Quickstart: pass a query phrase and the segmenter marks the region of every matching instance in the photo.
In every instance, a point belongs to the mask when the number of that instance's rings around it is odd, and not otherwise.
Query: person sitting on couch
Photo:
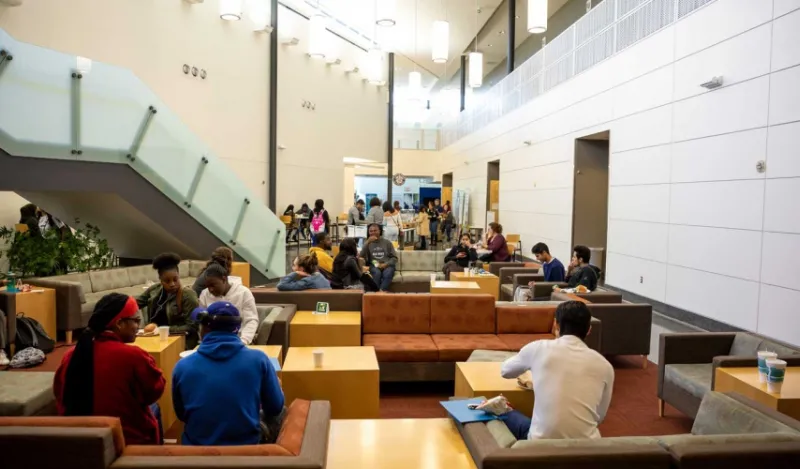
[[[463,271],[463,269],[468,267],[478,259],[477,252],[471,243],[471,239],[468,233],[461,234],[459,245],[453,246],[446,256],[443,271],[447,280],[449,280],[451,272]]]
[[[375,282],[379,286],[380,291],[387,292],[389,289],[395,273],[395,268],[398,258],[392,242],[382,237],[382,226],[377,224],[371,224],[368,228],[368,238],[363,247],[360,255],[366,262],[369,267],[370,273]]]
[[[237,336],[242,320],[239,310],[230,302],[220,301],[194,311],[192,317],[201,324],[202,341],[196,352],[178,361],[173,372],[173,402],[177,418],[185,423],[182,439],[182,445],[220,446],[231,445],[255,445],[263,442],[274,443],[278,435],[284,411],[284,398],[275,369],[266,354],[259,350],[248,349]]]
[[[590,291],[594,291],[597,287],[598,278],[596,269],[589,264],[591,253],[589,247],[578,245],[573,248],[573,255],[566,278],[568,288],[575,288],[579,286],[583,286]],[[560,288],[556,287],[554,291],[560,291]]]
[[[331,284],[331,288],[336,289],[354,289],[363,290],[369,292],[375,292],[380,289],[375,283],[369,273],[369,269],[360,265],[358,255],[358,246],[355,238],[346,238],[340,243],[339,252],[334,260]]]
[[[233,260],[233,251],[226,246],[222,246],[215,249],[212,253],[211,258],[207,263],[204,269],[196,279],[192,287],[199,298],[202,292],[206,287],[206,271],[213,263],[222,266],[229,274],[231,271]]]
[[[504,262],[509,260],[509,254],[506,240],[502,234],[503,228],[499,223],[493,222],[489,224],[489,228],[486,237],[486,249],[490,251],[479,258],[482,262]]]
[[[332,249],[332,239],[329,233],[323,233],[316,234],[317,245],[309,249],[309,254],[315,254],[318,262],[318,268],[324,272],[324,275],[328,275],[332,273],[333,269],[333,259],[328,252]]]
[[[166,253],[156,256],[153,261],[153,268],[157,270],[160,282],[151,286],[135,299],[141,309],[148,327],[169,326],[169,334],[186,334],[186,350],[192,349],[197,345],[198,339],[197,328],[190,318],[191,313],[199,304],[197,296],[192,288],[182,286],[180,278],[179,267],[181,259],[176,253]]]
[[[316,255],[312,253],[309,255],[303,255],[295,259],[292,266],[293,272],[281,279],[277,285],[278,291],[299,291],[313,289],[331,289],[329,281],[323,275],[318,272],[318,261]]]
[[[525,371],[530,371],[535,399],[532,419],[517,411],[512,411],[506,414],[505,424],[517,439],[567,439],[600,438],[598,426],[605,418],[611,400],[614,380],[614,369],[602,355],[586,346],[584,340],[591,330],[591,314],[584,302],[568,301],[558,305],[555,314],[556,326],[555,331],[556,339],[534,341],[524,346],[519,353],[503,362],[501,369],[502,378],[519,378]],[[522,385],[531,386],[518,379]]]
[[[121,423],[126,444],[143,445],[159,445],[163,437],[159,428],[159,411],[156,402],[164,392],[166,380],[152,357],[140,347],[127,345],[135,341],[141,320],[137,303],[134,298],[120,293],[108,293],[97,302],[88,323],[73,349],[66,352],[54,378],[53,389],[59,416],[103,416],[118,417]]]
[[[241,314],[241,327],[239,327],[239,336],[244,344],[251,344],[257,332],[259,321],[259,317],[255,299],[250,289],[239,283],[231,283],[228,279],[228,271],[223,267],[217,264],[212,264],[205,270],[206,288],[202,291],[199,302],[201,307],[207,307],[216,302],[223,301],[232,303]]]

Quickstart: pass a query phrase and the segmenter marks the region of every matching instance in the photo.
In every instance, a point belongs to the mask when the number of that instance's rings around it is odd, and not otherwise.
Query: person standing
[[[377,224],[371,224],[368,228],[369,237],[361,251],[360,256],[365,259],[369,267],[370,273],[375,282],[383,292],[388,292],[395,273],[395,269],[397,261],[397,255],[393,245],[390,241],[382,237],[382,227]]]
[[[427,212],[429,220],[430,236],[432,245],[435,249],[436,244],[438,241],[438,230],[440,218],[440,213],[436,206],[435,206],[434,202],[429,202]]]
[[[159,428],[159,413],[156,403],[164,392],[166,380],[152,357],[140,347],[128,345],[135,341],[141,320],[137,303],[134,298],[118,293],[111,293],[102,297],[96,304],[87,326],[83,331],[74,348],[66,352],[54,376],[53,388],[58,414],[62,416],[107,416],[120,418],[126,444],[141,445],[159,445],[164,435]]]
[[[365,204],[362,199],[358,199],[355,205],[349,209],[348,214],[348,219],[347,224],[351,226],[354,225],[361,225],[365,223],[365,218],[364,214]]]
[[[173,403],[178,419],[185,423],[181,441],[182,445],[220,446],[251,445],[275,442],[283,419],[285,399],[274,367],[265,353],[259,350],[249,350],[239,338],[238,330],[242,322],[239,310],[231,302],[219,301],[194,311],[192,315],[194,320],[200,323],[202,341],[195,353],[178,361],[173,372],[172,389]]]
[[[288,244],[291,236],[292,237],[294,242],[298,242],[298,231],[295,227],[295,218],[294,205],[290,204],[283,213],[284,216],[290,217],[289,222],[287,226],[286,237],[286,243]]]
[[[517,411],[512,411],[505,415],[505,423],[517,439],[595,439],[601,437],[598,426],[606,416],[612,396],[614,380],[614,369],[604,357],[587,346],[584,341],[591,331],[591,314],[584,302],[568,301],[558,305],[555,314],[556,340],[538,340],[525,345],[518,354],[506,360],[501,367],[501,377],[508,379],[519,378],[525,371],[530,371],[535,399],[532,419]]]
[[[186,350],[192,349],[197,345],[198,339],[197,327],[190,319],[191,312],[199,305],[197,296],[192,288],[182,286],[179,271],[180,257],[173,253],[163,253],[153,259],[153,268],[158,272],[159,282],[149,287],[140,295],[136,299],[138,305],[141,309],[146,324],[158,327],[168,325],[170,334],[186,334]]]
[[[399,242],[400,231],[402,228],[402,220],[399,212],[395,212],[395,211],[391,204],[388,201],[383,203],[384,215],[384,236],[388,241]]]
[[[381,201],[378,197],[374,197],[369,201],[370,209],[365,220],[365,224],[370,224],[375,223],[383,225],[384,217],[384,212]]]
[[[312,217],[310,221],[310,224],[312,236],[312,247],[318,243],[317,236],[322,233],[330,233],[330,219],[328,213],[324,207],[324,201],[318,198],[315,202],[315,206],[312,212]]]
[[[309,236],[308,229],[309,223],[309,219],[311,215],[311,210],[307,203],[303,203],[300,210],[295,213],[295,217],[298,221],[299,232],[305,240]]]
[[[420,250],[427,250],[427,238],[429,238],[431,233],[430,230],[430,224],[427,209],[424,205],[420,205],[416,221],[417,229],[417,233],[420,239]]]
[[[251,344],[256,335],[259,324],[259,317],[255,299],[251,291],[240,283],[230,283],[228,279],[228,271],[223,267],[217,264],[213,264],[206,269],[206,287],[202,292],[199,300],[200,306],[207,307],[216,302],[222,301],[233,304],[241,314],[241,326],[239,330],[239,336],[244,344]]]

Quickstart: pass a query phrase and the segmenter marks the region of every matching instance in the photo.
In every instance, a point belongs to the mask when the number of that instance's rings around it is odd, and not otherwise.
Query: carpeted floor
[[[692,420],[667,405],[664,418],[659,418],[657,412],[656,384],[657,380],[657,366],[651,362],[646,369],[641,369],[641,359],[637,357],[615,357],[611,361],[615,369],[615,384],[610,410],[600,429],[603,436],[659,435],[687,433],[691,430]],[[381,387],[380,412],[381,418],[426,418],[447,417],[439,402],[453,395],[453,383],[384,383]],[[55,371],[65,352],[71,347],[59,347],[47,356],[46,363],[26,371]]]

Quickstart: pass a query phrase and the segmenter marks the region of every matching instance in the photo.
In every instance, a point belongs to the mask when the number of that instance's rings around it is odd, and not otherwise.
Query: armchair
[[[518,275],[528,275],[532,277],[529,281],[540,281],[544,280],[539,267],[504,267],[499,269],[500,295],[500,301],[512,301],[515,289],[519,285],[514,284],[514,278]],[[527,286],[527,282],[521,285]]]

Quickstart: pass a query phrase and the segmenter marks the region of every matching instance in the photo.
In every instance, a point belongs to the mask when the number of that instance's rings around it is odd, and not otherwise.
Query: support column
[[[277,139],[278,73],[278,0],[271,0],[271,25],[272,29],[270,36],[269,93],[268,164],[268,206],[270,210],[276,213],[277,173]]]
[[[388,53],[388,101],[387,124],[387,166],[388,170],[387,179],[387,200],[390,200],[392,196],[393,178],[393,139],[394,117],[394,90],[395,86],[394,79],[394,67],[395,57],[394,53]]]
[[[516,0],[507,0],[508,8],[507,42],[507,74],[511,74],[513,72],[515,65],[515,33],[516,11]]]
[[[467,66],[466,59],[466,55],[462,54],[460,58],[460,111],[464,112],[465,108],[466,84],[467,73],[466,66]]]

